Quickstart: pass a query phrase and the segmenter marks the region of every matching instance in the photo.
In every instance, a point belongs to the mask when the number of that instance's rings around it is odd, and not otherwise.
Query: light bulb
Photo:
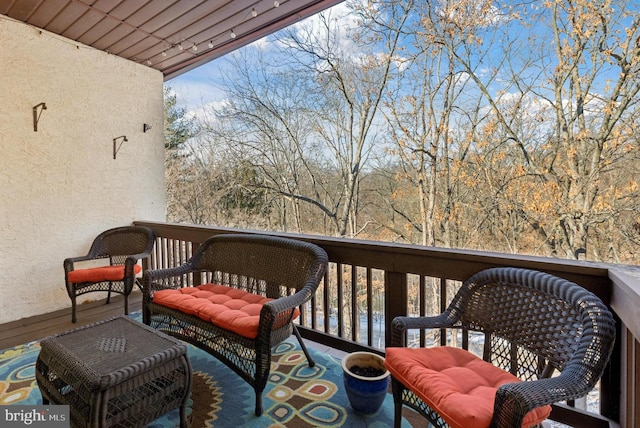
[[[256,17],[258,14],[255,8],[252,8],[252,9],[251,13],[253,17]]]
[[[214,46],[213,42],[211,40],[208,44],[209,49],[212,49]]]
[[[181,43],[178,45],[178,48],[181,52],[184,48]]]
[[[166,51],[163,51],[162,54],[163,57],[166,57],[167,55]]]
[[[231,29],[230,36],[233,40],[234,39],[236,38],[236,34],[233,29],[232,31]]]
[[[275,8],[279,7],[280,4],[278,0],[275,0],[274,3],[274,7],[277,7]]]
[[[198,48],[196,44],[194,44],[192,48],[193,51],[197,51]]]

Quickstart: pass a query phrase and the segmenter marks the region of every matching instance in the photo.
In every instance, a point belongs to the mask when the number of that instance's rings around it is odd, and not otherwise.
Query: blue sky
[[[178,105],[195,115],[206,106],[212,103],[223,103],[226,96],[221,84],[223,72],[229,65],[229,56],[227,55],[210,62],[173,79],[165,83],[176,93]],[[354,27],[352,18],[345,19],[345,14],[348,10],[344,3],[329,9],[333,17],[342,17],[340,27]],[[268,49],[270,45],[270,38],[266,38],[251,44],[261,49]],[[542,37],[548,29],[530,29],[522,33],[522,37],[539,32]],[[506,89],[500,86],[509,84],[498,79],[494,83],[498,85],[492,90],[499,90]],[[635,15],[633,13],[623,20],[624,25],[629,25]],[[531,13],[537,13],[539,7],[531,4]],[[303,22],[313,25],[315,17],[311,17]],[[518,34],[523,28],[516,27],[513,34]],[[637,3],[633,0],[628,6],[637,7]],[[595,87],[591,90],[603,91],[602,87]],[[348,43],[346,36],[343,42]],[[303,25],[301,22],[293,25]]]
[[[197,109],[206,104],[224,99],[226,93],[216,88],[215,81],[219,74],[219,69],[225,66],[225,57],[210,62],[170,80],[164,84],[170,87],[177,95],[178,104],[190,111]]]
[[[219,81],[223,73],[222,72],[228,65],[228,56],[223,56],[166,82],[165,85],[170,87],[176,94],[178,105],[184,108],[189,112],[194,113],[211,103],[218,103],[224,101],[226,95],[224,91],[220,89]],[[348,9],[344,3],[329,8],[330,12],[340,14],[343,18]],[[251,44],[250,46],[258,46],[263,49],[268,49],[270,43],[270,37],[266,37]],[[308,22],[314,20],[313,16],[302,22]],[[298,23],[293,26],[301,25],[303,23]]]

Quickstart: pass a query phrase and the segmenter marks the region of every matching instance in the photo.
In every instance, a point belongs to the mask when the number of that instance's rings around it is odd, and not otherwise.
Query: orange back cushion
[[[114,265],[112,266],[107,266],[75,270],[68,273],[68,280],[72,283],[96,282],[111,281],[120,281],[124,279],[124,275],[125,265]],[[141,272],[142,268],[141,266],[136,264],[134,267],[134,274],[137,274]]]

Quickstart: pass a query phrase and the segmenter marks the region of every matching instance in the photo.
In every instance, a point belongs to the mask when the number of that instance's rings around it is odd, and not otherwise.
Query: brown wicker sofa
[[[551,410],[550,404],[585,396],[596,384],[602,375],[610,357],[615,339],[615,324],[612,314],[598,297],[573,282],[540,271],[507,267],[488,269],[477,273],[465,281],[445,312],[433,317],[396,317],[392,323],[392,345],[387,348],[385,364],[391,373],[395,408],[395,426],[400,427],[403,404],[417,410],[436,427],[515,427],[536,425],[546,418]],[[407,348],[407,332],[416,329],[442,329],[452,334],[458,330],[479,332],[484,339],[481,359],[462,349],[442,346],[427,348]]]
[[[299,314],[299,307],[313,296],[327,268],[327,255],[324,250],[313,244],[285,238],[254,234],[225,234],[212,237],[202,243],[189,260],[179,267],[146,271],[143,277],[143,319],[144,323],[201,348],[215,357],[232,369],[253,387],[256,395],[255,415],[262,415],[262,393],[268,381],[272,348],[295,333],[311,367],[314,364],[293,321]],[[188,276],[192,276],[196,287],[186,287]]]

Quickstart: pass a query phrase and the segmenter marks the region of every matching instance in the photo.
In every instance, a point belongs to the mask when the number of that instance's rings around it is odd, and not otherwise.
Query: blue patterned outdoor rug
[[[342,382],[342,369],[339,360],[331,356],[311,350],[316,366],[310,369],[298,342],[286,341],[275,348],[272,360],[271,376],[263,397],[264,414],[257,418],[254,413],[255,398],[253,389],[231,370],[217,360],[198,348],[188,345],[188,352],[193,370],[191,427],[374,427],[385,428],[393,425],[393,402],[391,394],[387,395],[381,410],[373,416],[361,416],[351,409]],[[0,351],[0,405],[41,405],[41,396],[35,380],[34,366],[40,347],[38,341]],[[148,426],[151,428],[175,427],[179,425],[178,413],[174,410]],[[404,426],[410,426],[409,422],[403,421]]]

